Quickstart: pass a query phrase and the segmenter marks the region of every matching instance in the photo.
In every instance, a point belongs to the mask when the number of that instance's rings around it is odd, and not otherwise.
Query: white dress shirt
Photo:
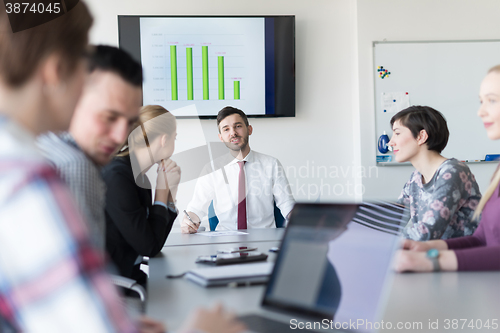
[[[277,159],[251,150],[243,160],[247,162],[244,164],[246,187],[247,222],[248,229],[255,228],[266,228],[275,227],[274,210],[274,201],[285,218],[292,209],[295,202],[291,193],[290,187],[282,166]],[[238,196],[238,184],[239,170],[238,159],[232,159],[222,167],[216,168],[213,163],[207,167],[206,171],[216,170],[212,172],[205,172],[205,175],[198,179],[192,200],[187,206],[187,210],[193,212],[202,220],[208,213],[208,208],[213,199],[215,212],[219,220],[216,230],[237,230]]]

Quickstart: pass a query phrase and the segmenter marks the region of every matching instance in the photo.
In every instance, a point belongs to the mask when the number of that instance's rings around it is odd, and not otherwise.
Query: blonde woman
[[[142,285],[146,286],[147,275],[141,271],[136,261],[139,256],[154,256],[160,252],[172,227],[177,214],[175,206],[175,201],[177,186],[180,180],[180,168],[172,161],[168,159],[174,152],[176,132],[176,121],[174,116],[161,106],[149,105],[141,109],[139,120],[129,136],[126,144],[116,158],[103,169],[103,178],[107,186],[105,214],[106,218],[106,250],[122,276],[134,279]],[[151,184],[145,173],[154,165],[157,169],[157,178],[153,202]]]
[[[474,215],[476,219],[481,215],[481,222],[473,235],[459,238],[444,240],[436,240],[421,242],[406,240],[403,247],[396,256],[395,269],[400,272],[407,271],[425,272],[442,270],[447,271],[475,271],[500,270],[500,170],[498,167],[493,176],[491,184],[480,201]],[[491,68],[481,84],[480,91],[480,100],[481,104],[478,114],[484,124],[489,139],[494,140],[500,139],[500,65]]]

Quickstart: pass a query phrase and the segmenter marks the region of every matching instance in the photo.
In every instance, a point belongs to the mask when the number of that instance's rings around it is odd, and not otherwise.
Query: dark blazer
[[[110,164],[103,168],[103,178],[107,186],[105,215],[106,219],[106,249],[112,260],[118,269],[120,275],[134,279],[145,286],[147,276],[139,269],[139,265],[134,265],[138,255],[153,257],[160,252],[167,238],[177,214],[171,210],[159,205],[152,205],[152,192],[149,180],[145,177],[139,176],[138,182],[141,186],[136,185],[129,157],[116,157]]]

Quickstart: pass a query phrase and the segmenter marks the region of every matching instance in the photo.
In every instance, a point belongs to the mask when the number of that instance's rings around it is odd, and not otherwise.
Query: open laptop
[[[374,332],[384,305],[388,277],[392,275],[390,267],[393,254],[397,247],[400,232],[409,219],[408,211],[399,205],[387,203],[340,204],[319,204],[297,203],[293,209],[277,260],[264,294],[260,313],[247,315],[240,318],[252,332],[296,332],[337,331]]]

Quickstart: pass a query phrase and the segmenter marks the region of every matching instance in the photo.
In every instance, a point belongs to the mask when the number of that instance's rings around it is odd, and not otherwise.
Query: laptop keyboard
[[[258,333],[276,333],[297,332],[297,329],[294,330],[290,328],[290,325],[285,323],[266,318],[261,316],[255,315],[247,315],[237,318],[241,321],[248,327],[250,331]],[[313,331],[303,329],[299,332],[309,332],[314,333]]]

